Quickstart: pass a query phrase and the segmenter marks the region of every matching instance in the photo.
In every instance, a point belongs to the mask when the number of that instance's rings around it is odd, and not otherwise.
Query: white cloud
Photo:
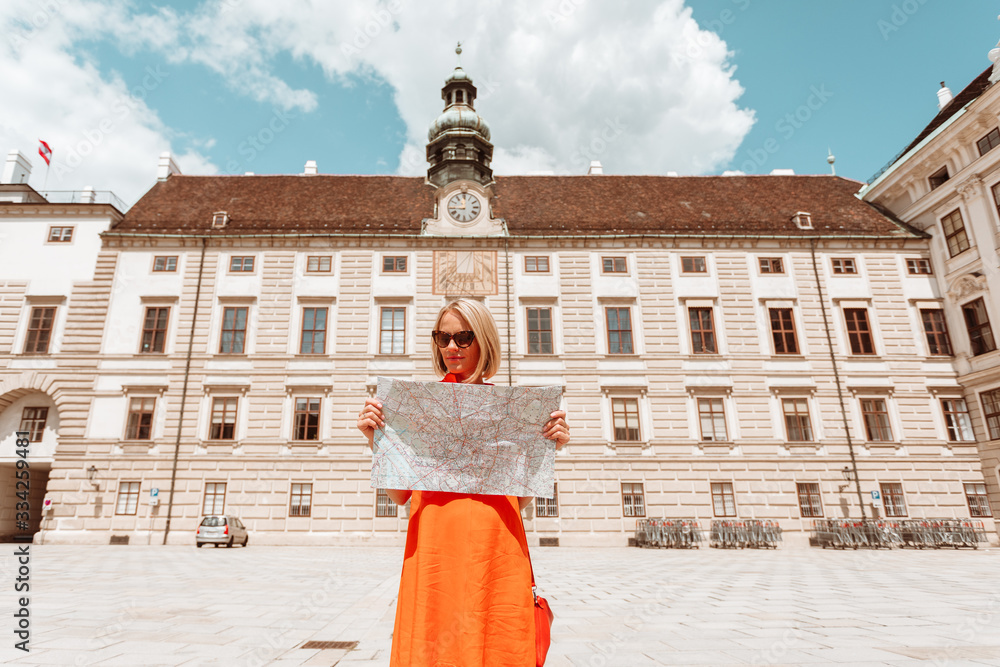
[[[144,83],[104,75],[78,57],[78,40],[110,38],[126,53],[145,48],[162,52],[166,64],[196,63],[218,73],[233,91],[284,110],[307,112],[318,107],[317,92],[291,86],[275,74],[275,56],[286,55],[321,67],[331,82],[347,85],[370,76],[389,83],[407,132],[399,172],[424,174],[426,130],[443,107],[438,91],[455,64],[454,43],[460,38],[465,44],[461,62],[480,90],[477,107],[491,127],[495,149],[494,170],[501,175],[546,170],[584,174],[591,158],[603,161],[606,173],[707,173],[727,163],[754,122],[754,112],[738,107],[742,89],[735,78],[725,42],[698,27],[682,0],[635,0],[629,4],[576,0],[441,0],[432,7],[414,0],[358,0],[320,4],[305,0],[210,0],[189,13],[167,8],[139,11],[125,0],[49,0],[42,10],[21,0],[0,5],[0,31],[12,38],[0,47],[0,87],[8,101],[0,126],[0,147],[14,147],[35,156],[36,171],[31,184],[41,187],[37,138],[48,140],[66,171],[50,174],[49,189],[76,189],[84,185],[113,190],[132,201],[152,185],[157,155],[189,129],[168,127],[141,99]],[[193,149],[178,159],[185,173],[217,173],[219,169],[198,151],[211,149],[212,139],[203,137],[190,140]],[[50,11],[38,29],[31,28],[33,13]]]
[[[148,68],[140,80],[127,82],[116,76],[102,76],[95,66],[73,55],[74,41],[85,35],[91,37],[120,29],[130,19],[119,4],[52,0],[41,5],[5,4],[0,11],[0,33],[8,38],[0,44],[0,90],[4,90],[5,104],[0,129],[0,148],[21,150],[34,165],[29,183],[38,190],[79,190],[88,185],[97,190],[111,190],[130,205],[154,183],[158,154],[171,149],[171,132],[143,99],[171,74],[162,68]],[[216,169],[201,153],[189,152],[177,158],[182,168],[201,173],[215,173]],[[37,152],[39,138],[45,140],[53,148],[53,160],[46,180],[45,164]],[[151,25],[156,17],[140,17],[140,24]]]
[[[221,5],[205,4],[189,21],[191,39],[189,58],[210,64],[222,72],[237,72],[255,98],[309,110],[309,93],[276,87],[267,71],[267,55],[285,51],[318,63],[333,81],[358,72],[376,75],[394,87],[396,105],[407,127],[408,137],[400,172],[419,173],[426,167],[422,156],[427,128],[443,107],[437,91],[456,62],[452,44],[459,38],[467,44],[461,61],[479,87],[478,109],[491,125],[496,151],[494,166],[497,173],[522,173],[531,169],[584,174],[591,158],[602,160],[610,173],[705,173],[727,163],[754,122],[753,113],[736,105],[743,90],[735,80],[726,46],[714,33],[700,30],[682,0],[638,0],[627,5],[586,0],[442,1],[429,8],[410,0],[360,0],[316,6],[303,0],[278,6],[268,0],[227,0]]]

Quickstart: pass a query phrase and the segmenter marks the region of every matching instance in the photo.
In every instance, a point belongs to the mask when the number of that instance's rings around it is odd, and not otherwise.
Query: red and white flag
[[[39,140],[40,144],[38,151],[40,155],[45,161],[49,166],[52,153],[52,151],[50,147],[45,141]]]

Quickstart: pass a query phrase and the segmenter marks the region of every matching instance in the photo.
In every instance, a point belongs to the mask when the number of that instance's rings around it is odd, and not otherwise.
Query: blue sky
[[[989,64],[986,55],[1000,37],[999,3],[976,0],[846,0],[839,2],[776,0],[637,0],[624,4],[588,0],[440,2],[431,10],[410,0],[351,0],[327,4],[293,0],[278,5],[262,0],[157,3],[116,0],[54,1],[48,12],[25,0],[0,7],[0,28],[11,38],[0,49],[0,86],[21,102],[0,116],[0,150],[20,149],[36,162],[31,184],[41,190],[45,177],[36,142],[45,138],[56,153],[46,187],[114,189],[130,204],[153,183],[158,153],[171,150],[185,174],[300,173],[306,160],[316,160],[323,174],[421,174],[426,130],[441,108],[440,87],[455,63],[454,41],[465,41],[462,63],[480,88],[479,110],[493,128],[497,173],[584,173],[590,157],[601,159],[607,173],[717,174],[729,169],[759,174],[786,167],[802,174],[828,172],[827,147],[835,153],[837,173],[863,182],[907,144],[936,113],[936,90],[943,79],[956,94]]]

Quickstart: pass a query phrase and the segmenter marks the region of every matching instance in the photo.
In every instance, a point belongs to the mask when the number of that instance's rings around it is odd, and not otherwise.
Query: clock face
[[[481,204],[476,196],[468,193],[457,193],[450,198],[447,205],[447,209],[452,218],[459,222],[469,222],[478,216],[481,210]]]

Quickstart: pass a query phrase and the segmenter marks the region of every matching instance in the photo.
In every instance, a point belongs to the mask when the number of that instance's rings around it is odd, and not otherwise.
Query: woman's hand
[[[570,442],[569,428],[565,418],[567,413],[561,409],[550,414],[551,419],[546,424],[543,431],[543,437],[554,440],[558,449]]]
[[[368,446],[372,448],[375,430],[384,427],[385,423],[381,409],[381,404],[376,398],[368,398],[358,417],[357,428],[365,435],[368,440]]]

